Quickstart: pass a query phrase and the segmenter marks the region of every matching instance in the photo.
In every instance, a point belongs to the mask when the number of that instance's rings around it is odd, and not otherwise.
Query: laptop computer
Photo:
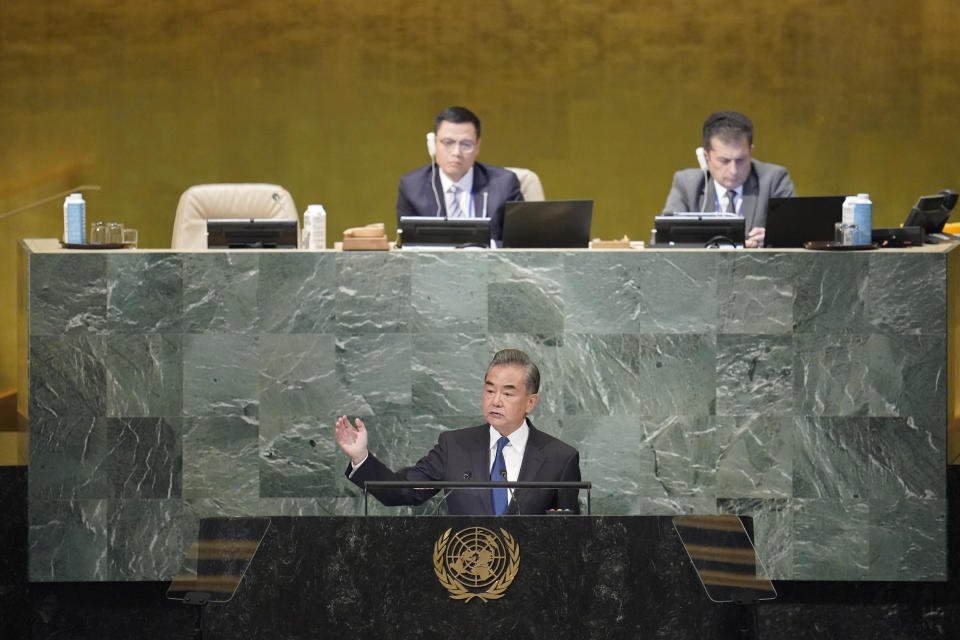
[[[589,245],[592,216],[593,200],[548,200],[544,201],[528,201],[506,202],[502,235],[502,247],[507,248],[587,248]]]
[[[805,243],[813,241],[833,241],[835,232],[834,224],[842,220],[842,206],[846,196],[812,196],[779,198],[774,196],[769,199],[766,218],[764,248],[802,248]]]

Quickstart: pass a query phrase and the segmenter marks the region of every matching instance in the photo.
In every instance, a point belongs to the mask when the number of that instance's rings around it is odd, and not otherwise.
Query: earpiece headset
[[[431,184],[437,207],[436,217],[440,217],[441,215],[442,208],[438,192],[436,186],[436,164],[435,160],[436,154],[436,137],[435,132],[430,132],[426,133],[426,140],[427,150],[431,160]]]
[[[708,175],[709,174],[705,151],[704,147],[697,147],[695,151],[699,166],[704,173],[704,189],[701,209],[701,213],[705,211],[706,203],[706,198]]]

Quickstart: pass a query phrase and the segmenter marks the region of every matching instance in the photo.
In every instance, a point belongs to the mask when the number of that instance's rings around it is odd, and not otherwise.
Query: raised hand
[[[342,415],[337,421],[335,427],[335,435],[337,443],[346,454],[349,455],[354,465],[360,464],[368,455],[368,435],[364,423],[358,418],[355,419],[355,427],[351,425],[346,415]]]

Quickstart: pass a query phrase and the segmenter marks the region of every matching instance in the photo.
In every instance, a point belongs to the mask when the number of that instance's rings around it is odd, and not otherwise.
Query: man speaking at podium
[[[795,197],[796,193],[788,171],[782,166],[753,160],[753,124],[747,116],[733,111],[723,111],[709,115],[703,125],[703,147],[696,150],[700,169],[684,169],[675,173],[671,189],[664,207],[664,213],[683,212],[724,212],[743,216],[745,223],[745,247],[763,247],[767,207],[769,197]]]
[[[440,481],[536,481],[541,482],[580,481],[579,455],[576,449],[535,428],[525,416],[537,405],[540,376],[538,368],[523,351],[505,348],[495,354],[486,372],[482,397],[482,412],[488,423],[480,426],[443,432],[432,450],[413,466],[394,472],[367,450],[368,434],[364,424],[358,417],[352,426],[346,416],[340,416],[335,427],[336,442],[351,459],[346,471],[349,479],[362,489],[365,481],[397,480],[433,482]],[[507,489],[478,489],[452,489],[446,500],[450,515],[540,515],[551,509],[561,509],[579,513],[578,490],[517,489],[512,497]],[[419,505],[435,494],[437,490],[397,489],[383,489],[370,492],[387,506]]]
[[[400,216],[431,216],[453,218],[490,218],[491,239],[502,240],[503,217],[506,201],[523,201],[518,177],[510,170],[477,162],[481,144],[481,126],[479,118],[465,107],[450,106],[435,117],[433,132],[428,134],[428,151],[432,163],[403,175],[399,182],[397,206],[398,222]]]

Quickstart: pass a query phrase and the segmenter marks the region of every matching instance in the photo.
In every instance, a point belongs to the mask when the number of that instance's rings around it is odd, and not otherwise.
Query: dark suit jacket
[[[770,197],[795,197],[796,193],[787,169],[778,165],[753,160],[750,174],[744,184],[743,200],[741,213],[745,219],[745,229],[747,233],[755,227],[765,227],[767,204]],[[700,169],[685,169],[675,173],[671,189],[664,207],[664,212],[685,212],[700,211],[705,198],[707,203],[706,211],[715,212],[716,193],[713,179],[708,180],[705,187],[704,172]]]
[[[485,198],[487,215],[491,220],[491,237],[496,240],[501,240],[505,205],[506,201],[522,201],[523,197],[521,193],[519,180],[514,172],[498,167],[477,162],[474,165],[474,171],[472,192],[474,217],[483,217]],[[436,169],[434,179],[436,194],[431,186],[431,166],[427,165],[403,175],[399,182],[397,206],[398,224],[400,216],[446,216],[446,199],[442,189],[439,175],[440,169]]]
[[[371,454],[350,478],[352,467],[348,462],[346,474],[354,484],[362,488],[366,480],[388,480],[463,481],[467,479],[478,481],[489,481],[490,465],[489,424],[440,433],[437,445],[413,466],[394,472]],[[576,449],[535,428],[528,420],[530,431],[517,481],[580,481],[579,455]],[[540,515],[552,508],[564,508],[579,513],[578,491],[572,490],[517,489],[508,507],[508,514]],[[450,515],[493,515],[491,489],[454,489],[445,499]],[[389,490],[370,492],[387,506],[421,504],[435,494],[435,490]]]

